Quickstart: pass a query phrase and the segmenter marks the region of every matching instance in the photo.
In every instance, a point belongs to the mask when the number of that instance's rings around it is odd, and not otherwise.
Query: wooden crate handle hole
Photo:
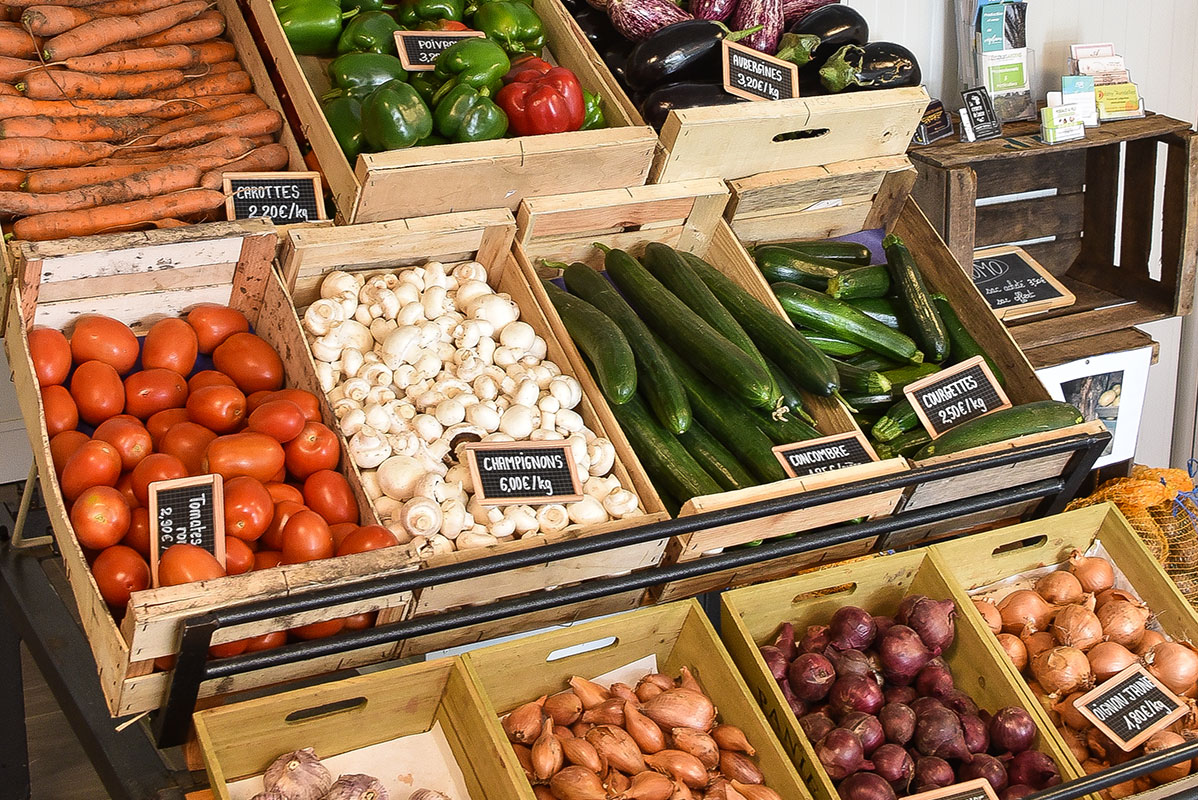
[[[1048,537],[1042,534],[1010,542],[1005,543],[995,548],[992,552],[992,556],[997,556],[1027,549],[1033,549],[1042,547],[1047,543]]]
[[[859,585],[855,582],[850,582],[836,586],[813,590],[801,593],[795,596],[791,601],[792,605],[797,605],[815,599],[825,598],[842,594],[852,594],[856,592]]]
[[[336,701],[305,709],[296,710],[287,715],[283,720],[288,724],[302,724],[318,719],[323,719],[336,714],[344,713],[364,708],[369,700],[365,696],[361,696]]]
[[[611,636],[562,648],[550,652],[546,657],[546,662],[550,663],[617,646],[619,642],[619,638],[615,636]]]
[[[820,138],[831,132],[828,128],[817,128],[815,129],[804,129],[782,132],[772,137],[772,142],[778,142]]]

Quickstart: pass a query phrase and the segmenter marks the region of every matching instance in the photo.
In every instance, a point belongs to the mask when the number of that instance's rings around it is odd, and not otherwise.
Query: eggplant
[[[725,22],[733,13],[737,4],[737,0],[693,0],[687,5],[690,11],[696,19]]]
[[[626,41],[622,35],[614,28],[607,14],[588,5],[583,4],[571,13],[586,38],[597,50],[601,50],[618,40]]]
[[[839,2],[839,0],[783,0],[782,6],[785,23],[787,25],[792,25],[806,15],[823,6]]]
[[[904,46],[890,42],[872,42],[863,46],[846,45],[838,50],[819,71],[821,82],[825,88],[832,92],[839,92],[848,89],[882,89],[919,85],[922,79],[920,67],[914,55]]]
[[[804,16],[789,28],[789,32],[799,34],[810,34],[820,37],[821,43],[814,53],[813,60],[820,65],[846,44],[865,45],[869,40],[868,24],[859,12],[850,7],[837,3],[819,8]]]
[[[666,82],[695,81],[715,81],[721,76],[722,40],[736,41],[749,35],[750,31],[731,32],[723,23],[702,19],[697,19],[676,23],[660,29],[633,47],[624,66],[625,77],[630,88],[639,91],[647,91]]]
[[[738,0],[733,20],[733,27],[742,31],[761,25],[761,29],[747,36],[742,43],[747,46],[770,55],[776,52],[779,39],[784,29],[784,23],[782,11],[782,0]]]
[[[659,132],[671,110],[730,104],[747,101],[743,98],[727,93],[721,83],[677,82],[660,86],[646,96],[639,106],[640,113],[646,122]]]
[[[689,13],[679,8],[668,0],[608,0],[606,10],[615,29],[631,41],[641,41],[659,29],[671,24],[693,18]]]

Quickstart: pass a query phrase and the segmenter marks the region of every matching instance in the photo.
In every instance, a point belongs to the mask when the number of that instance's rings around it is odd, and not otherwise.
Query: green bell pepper
[[[364,145],[362,126],[362,104],[356,97],[344,95],[333,99],[322,106],[323,113],[331,128],[337,141],[350,164],[354,164]]]
[[[487,37],[499,43],[508,54],[525,52],[539,53],[545,44],[545,34],[542,21],[534,9],[518,0],[498,0],[480,5],[473,18],[473,27],[486,33]]]
[[[407,80],[408,74],[397,57],[379,53],[353,53],[342,54],[329,63],[327,70],[332,89],[323,96],[322,101],[346,95],[362,99],[376,87],[392,79]]]
[[[410,147],[431,134],[433,129],[433,120],[431,112],[414,88],[401,80],[391,80],[372,91],[362,103],[362,128],[365,141],[374,150],[392,150]]]
[[[501,0],[467,0],[465,11],[466,17],[472,17],[482,5],[492,2],[497,2]],[[532,0],[511,0],[514,2],[520,2],[531,7],[533,4]]]
[[[596,92],[592,92],[583,89],[584,103],[584,121],[580,130],[589,130],[607,128],[607,123],[603,110],[601,96]]]
[[[493,41],[483,38],[468,38],[458,42],[445,49],[437,58],[434,67],[434,75],[444,82],[432,99],[437,105],[447,92],[459,84],[463,84],[482,90],[492,91],[498,88],[502,78],[510,68],[510,62],[504,50]]]
[[[360,12],[375,11],[392,11],[398,6],[387,3],[382,0],[340,0],[342,9],[348,11],[355,8]]]
[[[448,140],[438,134],[434,133],[417,142],[415,146],[428,146],[448,143]]]
[[[464,0],[401,0],[396,17],[403,26],[409,29],[415,29],[421,22],[435,22],[442,19],[462,21],[464,13]]]
[[[456,142],[474,142],[500,138],[506,133],[508,125],[507,115],[485,94],[469,84],[458,84],[442,96],[434,111],[434,121],[437,132],[447,139]]]
[[[412,73],[408,82],[417,92],[424,101],[432,107],[433,102],[433,98],[439,88],[442,86],[443,80],[437,77],[432,71],[426,70]]]
[[[307,55],[318,55],[330,52],[335,46],[342,31],[343,21],[358,14],[358,8],[343,11],[338,0],[275,0],[273,7],[289,43],[296,54]]]
[[[354,52],[368,52],[388,54],[393,56],[397,54],[394,32],[402,29],[390,15],[382,11],[370,11],[359,14],[344,28],[337,42],[337,54],[344,54]]]

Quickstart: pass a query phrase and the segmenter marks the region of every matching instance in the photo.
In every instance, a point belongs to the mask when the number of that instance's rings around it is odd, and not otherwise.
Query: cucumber
[[[620,329],[631,347],[636,363],[640,388],[656,418],[675,435],[684,432],[691,423],[691,412],[684,388],[662,351],[656,339],[642,321],[606,278],[585,264],[575,263],[564,268],[563,277],[569,290],[594,306],[609,317]]]
[[[755,486],[757,482],[739,462],[732,453],[711,434],[696,422],[684,433],[677,436],[678,440],[686,449],[698,464],[726,491]]]
[[[684,258],[749,334],[765,356],[775,363],[802,388],[820,396],[831,396],[838,390],[839,384],[835,368],[828,357],[810,343],[790,324],[720,272],[696,256],[683,254]]]
[[[621,292],[649,327],[698,369],[740,399],[752,406],[771,408],[776,407],[779,396],[767,369],[730,342],[666,288],[635,259],[625,251],[608,249],[605,259],[607,271]]]
[[[997,364],[968,331],[945,296],[941,294],[934,294],[933,301],[947,329],[950,345],[950,356],[954,364],[978,355],[983,357],[1000,385],[1004,385],[1005,380],[1003,374]]]
[[[921,423],[909,399],[904,396],[890,407],[871,429],[871,436],[881,442],[890,441],[911,430]]]
[[[766,411],[758,411],[757,412],[759,429],[776,445],[782,445],[817,438],[821,435],[815,428],[799,419],[794,417],[784,420],[775,419]]]
[[[887,393],[891,391],[891,382],[886,375],[876,371],[863,368],[840,361],[834,360],[839,377],[842,391],[857,394],[870,395]]]
[[[905,365],[882,373],[891,383],[893,393],[897,396],[902,394],[904,388],[908,385],[942,370],[937,364],[924,363],[916,365]]]
[[[890,289],[891,280],[887,269],[882,266],[863,266],[845,270],[827,281],[827,293],[832,297],[843,300],[854,299],[869,299],[884,298]]]
[[[637,373],[634,355],[625,337],[618,327],[609,317],[586,301],[573,296],[547,281],[542,281],[552,303],[559,314],[572,340],[589,359],[597,380],[605,395],[612,403],[618,405],[628,402],[636,391]]]
[[[703,469],[676,438],[653,418],[639,396],[634,395],[628,402],[613,408],[613,412],[654,484],[662,487],[673,497],[684,502],[694,496],[720,493],[720,487]]]
[[[795,284],[777,282],[772,288],[786,312],[796,324],[861,345],[882,355],[904,362],[922,363],[923,355],[911,337],[887,327],[844,302]]]
[[[901,364],[868,351],[864,351],[859,354],[846,359],[846,362],[862,368],[881,372],[898,368]]]
[[[893,289],[897,297],[899,310],[904,319],[910,323],[911,332],[917,344],[925,352],[926,360],[939,363],[949,355],[949,343],[947,329],[932,300],[912,255],[899,237],[891,234],[885,237],[882,244],[887,256],[887,267],[891,276]]]
[[[852,299],[847,302],[859,311],[893,329],[900,329],[900,322],[897,309],[891,299],[883,297],[884,298],[872,298]]]
[[[782,401],[787,410],[798,418],[814,426],[815,421],[806,411],[800,390],[783,371],[772,362],[767,360],[767,365],[782,394]]]
[[[781,246],[800,251],[807,255],[829,260],[835,260],[864,266],[870,264],[872,260],[872,254],[867,246],[853,242],[843,241],[785,241],[770,243],[777,246]]]
[[[859,345],[829,336],[809,331],[800,331],[805,339],[826,355],[844,358],[868,353],[865,349]]]
[[[754,259],[767,282],[790,281],[821,291],[826,290],[829,280],[851,265],[844,262],[819,258],[785,246],[770,244],[756,247],[753,252]]]
[[[916,460],[949,454],[1026,435],[1054,430],[1082,423],[1085,419],[1073,405],[1048,399],[1000,410],[968,421],[948,431],[920,449],[912,458]]]

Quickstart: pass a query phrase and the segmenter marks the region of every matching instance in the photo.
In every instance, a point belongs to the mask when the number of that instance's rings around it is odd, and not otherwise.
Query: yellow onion
[[[1157,733],[1150,737],[1144,744],[1144,754],[1149,754],[1183,744],[1186,740],[1179,734],[1166,730]],[[1159,784],[1163,784],[1172,782],[1188,775],[1191,769],[1190,761],[1186,760],[1150,773],[1150,777]]]
[[[1125,590],[1114,588],[1110,588],[1097,594],[1095,601],[1095,610],[1110,602],[1117,600],[1123,600],[1131,602],[1136,605],[1144,605],[1134,593]]]
[[[577,765],[597,773],[603,771],[603,763],[594,747],[583,738],[571,737],[561,741],[564,759],[571,764]]]
[[[1046,650],[1050,649],[1056,645],[1055,639],[1051,633],[1047,631],[1036,631],[1031,626],[1027,626],[1021,633],[1019,638],[1027,650],[1029,661],[1033,659],[1038,655]]]
[[[721,751],[719,768],[725,777],[732,781],[736,781],[748,784],[760,784],[764,783],[764,777],[757,765],[745,754],[732,751]]]
[[[556,773],[549,781],[549,786],[553,796],[559,800],[606,800],[607,794],[598,776],[594,773],[579,766],[568,766]]]
[[[1065,646],[1058,646],[1042,652],[1032,659],[1031,666],[1032,672],[1038,682],[1050,696],[1068,693],[1080,688],[1087,688],[1093,685],[1090,665],[1084,653],[1076,648]]]
[[[531,743],[540,735],[546,715],[542,704],[547,700],[547,696],[542,696],[538,700],[523,704],[512,711],[502,720],[502,726],[511,741],[518,743]]]
[[[682,782],[691,788],[701,788],[707,784],[707,769],[697,757],[681,750],[668,749],[645,757],[645,763],[652,769],[668,775],[672,778]]]
[[[674,792],[673,781],[659,773],[651,771],[643,771],[632,776],[630,786],[619,796],[624,800],[668,800]]]
[[[652,754],[664,750],[666,745],[664,733],[661,728],[652,720],[637,710],[631,702],[625,701],[623,716],[625,721],[624,727],[643,753]]]
[[[1079,602],[1085,592],[1079,580],[1071,572],[1059,570],[1043,575],[1035,584],[1035,589],[1049,604],[1062,605],[1073,604]]]
[[[1046,629],[1057,611],[1057,607],[1047,602],[1035,591],[1027,589],[1012,591],[998,603],[997,608],[1000,614],[1002,631],[1010,633],[1020,633],[1027,625],[1038,631]]]
[[[1075,705],[1076,700],[1083,696],[1083,692],[1073,692],[1064,697],[1053,706],[1054,710],[1059,714],[1064,726],[1076,732],[1086,731],[1091,725],[1090,721],[1083,716],[1077,709]]]
[[[1028,685],[1029,689],[1045,712],[1056,725],[1060,722],[1059,716],[1055,708],[1055,698],[1049,697],[1040,684],[1034,680],[1029,680]]]
[[[1097,616],[1092,612],[1079,605],[1067,605],[1058,611],[1050,627],[1051,632],[1058,643],[1086,651],[1103,640],[1103,627]]]
[[[572,690],[567,690],[548,697],[543,704],[543,708],[553,721],[556,726],[568,726],[579,720],[583,710],[581,701]]]
[[[1067,726],[1062,726],[1059,731],[1073,757],[1080,763],[1086,761],[1089,757],[1089,751],[1081,734],[1072,728]]]
[[[690,728],[673,728],[670,733],[674,748],[690,754],[698,759],[706,769],[715,769],[718,764],[719,756],[719,747],[715,739],[710,735],[702,731]]]
[[[1074,550],[1069,559],[1069,569],[1079,581],[1086,592],[1098,594],[1112,587],[1114,583],[1114,573],[1112,565],[1104,559],[1099,557],[1085,557],[1080,550]]]
[[[1107,639],[1133,649],[1143,636],[1145,631],[1145,625],[1151,613],[1148,609],[1123,600],[1115,600],[1104,605],[1097,615]]]
[[[1154,630],[1146,629],[1140,641],[1133,651],[1138,655],[1142,656],[1147,654],[1152,648],[1158,644],[1168,641],[1168,638],[1162,633]]]
[[[1183,695],[1190,691],[1198,677],[1198,655],[1191,646],[1178,642],[1163,642],[1153,647],[1143,658],[1149,672],[1176,694]]]
[[[727,724],[719,724],[712,730],[711,735],[720,750],[724,750],[744,753],[751,756],[756,752],[741,729],[735,726]]]
[[[714,721],[716,710],[709,698],[698,692],[684,688],[674,688],[666,691],[652,698],[644,704],[643,713],[664,729],[676,727],[686,727],[706,731],[710,729]]]
[[[602,686],[581,677],[575,676],[569,679],[570,685],[582,704],[583,709],[590,709],[599,705],[610,698],[610,692]]]
[[[546,781],[562,768],[564,763],[564,756],[560,739],[553,732],[553,721],[546,718],[542,733],[533,744],[531,750],[531,756],[534,776],[541,781]]]
[[[1131,651],[1117,643],[1108,641],[1097,644],[1087,652],[1087,657],[1090,662],[1095,684],[1102,683],[1138,661],[1137,657]]]
[[[611,725],[598,725],[588,731],[585,738],[590,742],[600,756],[606,760],[609,765],[629,775],[645,771],[645,765],[641,751],[628,733],[621,728]]]
[[[1091,758],[1089,758],[1082,761],[1082,768],[1086,775],[1093,774],[1107,768],[1109,765],[1101,761]]]
[[[1021,640],[1016,635],[1005,633],[999,633],[997,639],[999,644],[1008,658],[1018,671],[1022,673],[1028,664],[1028,654],[1027,649]]]
[[[972,601],[985,622],[992,632],[999,633],[1002,629],[1002,617],[994,603],[988,600],[975,599]]]

